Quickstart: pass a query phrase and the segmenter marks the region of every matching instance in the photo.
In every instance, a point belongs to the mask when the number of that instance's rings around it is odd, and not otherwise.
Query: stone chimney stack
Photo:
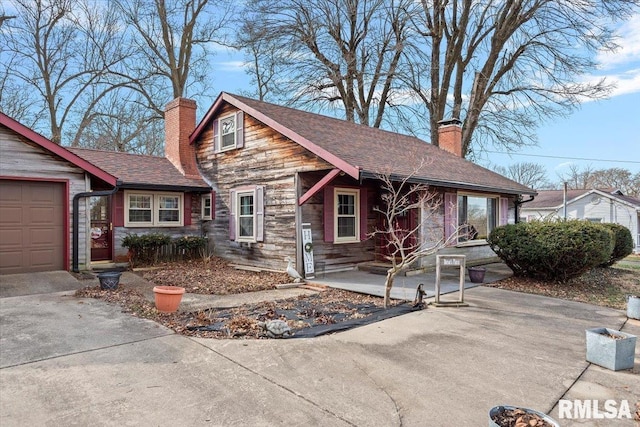
[[[192,178],[200,178],[196,162],[195,147],[189,143],[189,136],[195,130],[196,124],[196,101],[183,98],[177,98],[167,104],[165,108],[165,155],[171,162],[185,177]]]
[[[462,128],[461,126],[462,122],[456,118],[449,119],[438,121],[439,126],[438,130],[439,142],[439,147],[459,157],[462,157]]]

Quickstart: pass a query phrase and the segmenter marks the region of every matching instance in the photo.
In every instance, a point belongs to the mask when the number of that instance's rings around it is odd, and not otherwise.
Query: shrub
[[[122,246],[128,248],[130,253],[130,262],[131,266],[136,265],[151,265],[157,263],[158,259],[158,252],[160,247],[168,244],[172,241],[170,236],[158,233],[154,233],[139,235],[134,233],[130,234],[128,233],[122,241]]]
[[[605,223],[599,224],[612,232],[614,237],[614,248],[610,257],[602,266],[609,266],[631,254],[634,246],[633,238],[629,229],[621,225],[613,223]]]
[[[518,276],[525,276],[545,280],[565,280],[575,277],[592,268],[600,265],[610,259],[614,246],[613,233],[601,225],[577,220],[568,221],[538,221],[508,225],[495,228],[487,240],[493,250],[514,272]]]
[[[176,247],[181,255],[187,258],[194,258],[198,256],[203,257],[206,255],[206,251],[208,246],[208,241],[206,237],[194,236],[184,236],[174,240]]]

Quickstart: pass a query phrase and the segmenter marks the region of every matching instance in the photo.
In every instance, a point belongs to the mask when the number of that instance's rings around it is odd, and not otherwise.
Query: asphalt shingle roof
[[[562,206],[564,199],[564,190],[539,190],[537,195],[533,201],[523,204],[521,209],[550,209]],[[632,197],[617,194],[611,191],[613,189],[597,189],[612,198],[621,200],[633,205],[640,207],[640,200]],[[567,190],[567,201],[571,201],[586,194],[595,191],[592,189],[578,189],[576,190]]]
[[[154,186],[171,188],[200,189],[206,190],[210,187],[201,179],[190,179],[183,176],[167,158],[158,156],[142,155],[119,152],[79,148],[67,148],[73,153],[121,180],[124,186]]]
[[[535,194],[535,191],[503,176],[450,153],[415,137],[391,132],[330,117],[255,100],[241,96],[222,93],[226,101],[241,109],[243,104],[261,113],[269,119],[290,130],[353,166],[358,166],[365,175],[389,173],[400,176],[407,176],[413,173],[423,158],[426,163],[414,177],[433,185],[437,185],[484,190],[500,191],[515,194]],[[204,121],[211,117],[207,114]]]

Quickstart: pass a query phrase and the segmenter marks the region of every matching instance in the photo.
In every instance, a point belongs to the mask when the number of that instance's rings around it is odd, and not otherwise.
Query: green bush
[[[158,252],[161,247],[170,243],[171,243],[171,237],[160,233],[153,233],[140,235],[133,233],[129,233],[122,239],[122,246],[128,248],[130,253],[130,262],[131,266],[136,265],[151,265],[157,263],[158,259]]]
[[[194,236],[184,236],[174,240],[177,250],[178,248],[180,254],[184,257],[193,259],[199,256],[202,257],[206,252],[208,245],[208,241],[206,237]]]
[[[568,221],[538,221],[506,225],[494,229],[487,240],[492,249],[514,272],[515,276],[523,276],[546,280],[565,280],[575,277],[592,268],[601,265],[610,259],[614,245],[613,233],[601,225],[577,220]]]
[[[609,266],[631,254],[634,246],[633,238],[629,229],[621,225],[612,223],[599,224],[612,232],[614,236],[614,248],[610,257],[602,266]]]

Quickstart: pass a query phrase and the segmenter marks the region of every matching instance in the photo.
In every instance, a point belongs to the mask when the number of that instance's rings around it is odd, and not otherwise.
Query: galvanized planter
[[[627,302],[627,317],[633,319],[640,320],[640,296],[634,295],[629,295]]]
[[[594,328],[586,330],[586,360],[590,362],[614,371],[634,368],[636,336],[623,332],[606,328]],[[620,338],[616,339],[611,337],[603,334],[611,335]]]
[[[493,421],[494,416],[498,415],[501,411],[505,410],[509,411],[511,410],[520,409],[524,411],[529,414],[534,414],[536,415],[549,424],[554,427],[560,427],[559,423],[549,416],[545,414],[535,410],[527,408],[512,406],[504,405],[492,407],[489,413],[489,427],[501,427],[497,423]]]
[[[121,274],[121,271],[107,271],[96,274],[99,280],[100,286],[102,290],[114,290],[118,287]]]

